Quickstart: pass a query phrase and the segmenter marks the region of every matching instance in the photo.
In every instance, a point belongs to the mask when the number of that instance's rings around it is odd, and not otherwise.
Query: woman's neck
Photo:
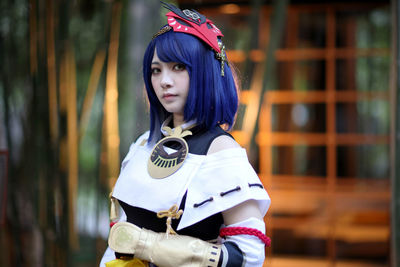
[[[183,114],[173,114],[173,126],[174,128],[185,123],[184,119]]]

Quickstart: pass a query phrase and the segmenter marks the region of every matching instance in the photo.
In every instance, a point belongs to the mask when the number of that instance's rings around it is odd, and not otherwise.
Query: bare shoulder
[[[227,135],[223,135],[219,136],[213,140],[208,150],[207,154],[211,154],[226,149],[235,148],[239,148],[240,146],[234,139]]]

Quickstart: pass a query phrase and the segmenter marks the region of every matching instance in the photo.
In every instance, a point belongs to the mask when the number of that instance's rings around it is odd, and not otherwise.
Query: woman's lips
[[[171,100],[178,95],[168,93],[166,94],[164,94],[163,97],[165,100]]]

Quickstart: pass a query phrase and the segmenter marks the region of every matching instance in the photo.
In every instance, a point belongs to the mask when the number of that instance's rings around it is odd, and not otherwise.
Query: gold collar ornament
[[[167,136],[162,139],[157,143],[153,149],[148,162],[148,171],[149,175],[153,178],[160,179],[165,178],[171,175],[177,171],[182,165],[187,156],[188,152],[188,146],[186,142],[183,138],[184,137],[192,134],[192,132],[188,130],[182,130],[181,125],[173,129],[165,125],[162,129],[167,132]],[[178,143],[180,147],[177,151],[170,154],[165,151],[164,145],[171,142]]]

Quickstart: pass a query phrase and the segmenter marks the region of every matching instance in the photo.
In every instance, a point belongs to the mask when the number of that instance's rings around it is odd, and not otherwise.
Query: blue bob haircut
[[[158,58],[165,62],[177,62],[185,65],[190,78],[188,95],[184,110],[184,121],[196,120],[198,124],[210,129],[218,125],[223,125],[227,130],[231,129],[234,123],[238,106],[238,94],[233,73],[228,63],[225,63],[224,72],[224,76],[221,76],[221,62],[215,58],[215,52],[199,39],[191,35],[170,30],[167,32],[158,36],[150,42],[144,55],[143,64],[143,73],[144,81],[150,106],[150,136],[149,141],[156,141],[160,139],[161,135],[159,130],[163,122],[170,114],[163,107],[156,95],[151,82],[151,64],[154,54],[156,48]]]

